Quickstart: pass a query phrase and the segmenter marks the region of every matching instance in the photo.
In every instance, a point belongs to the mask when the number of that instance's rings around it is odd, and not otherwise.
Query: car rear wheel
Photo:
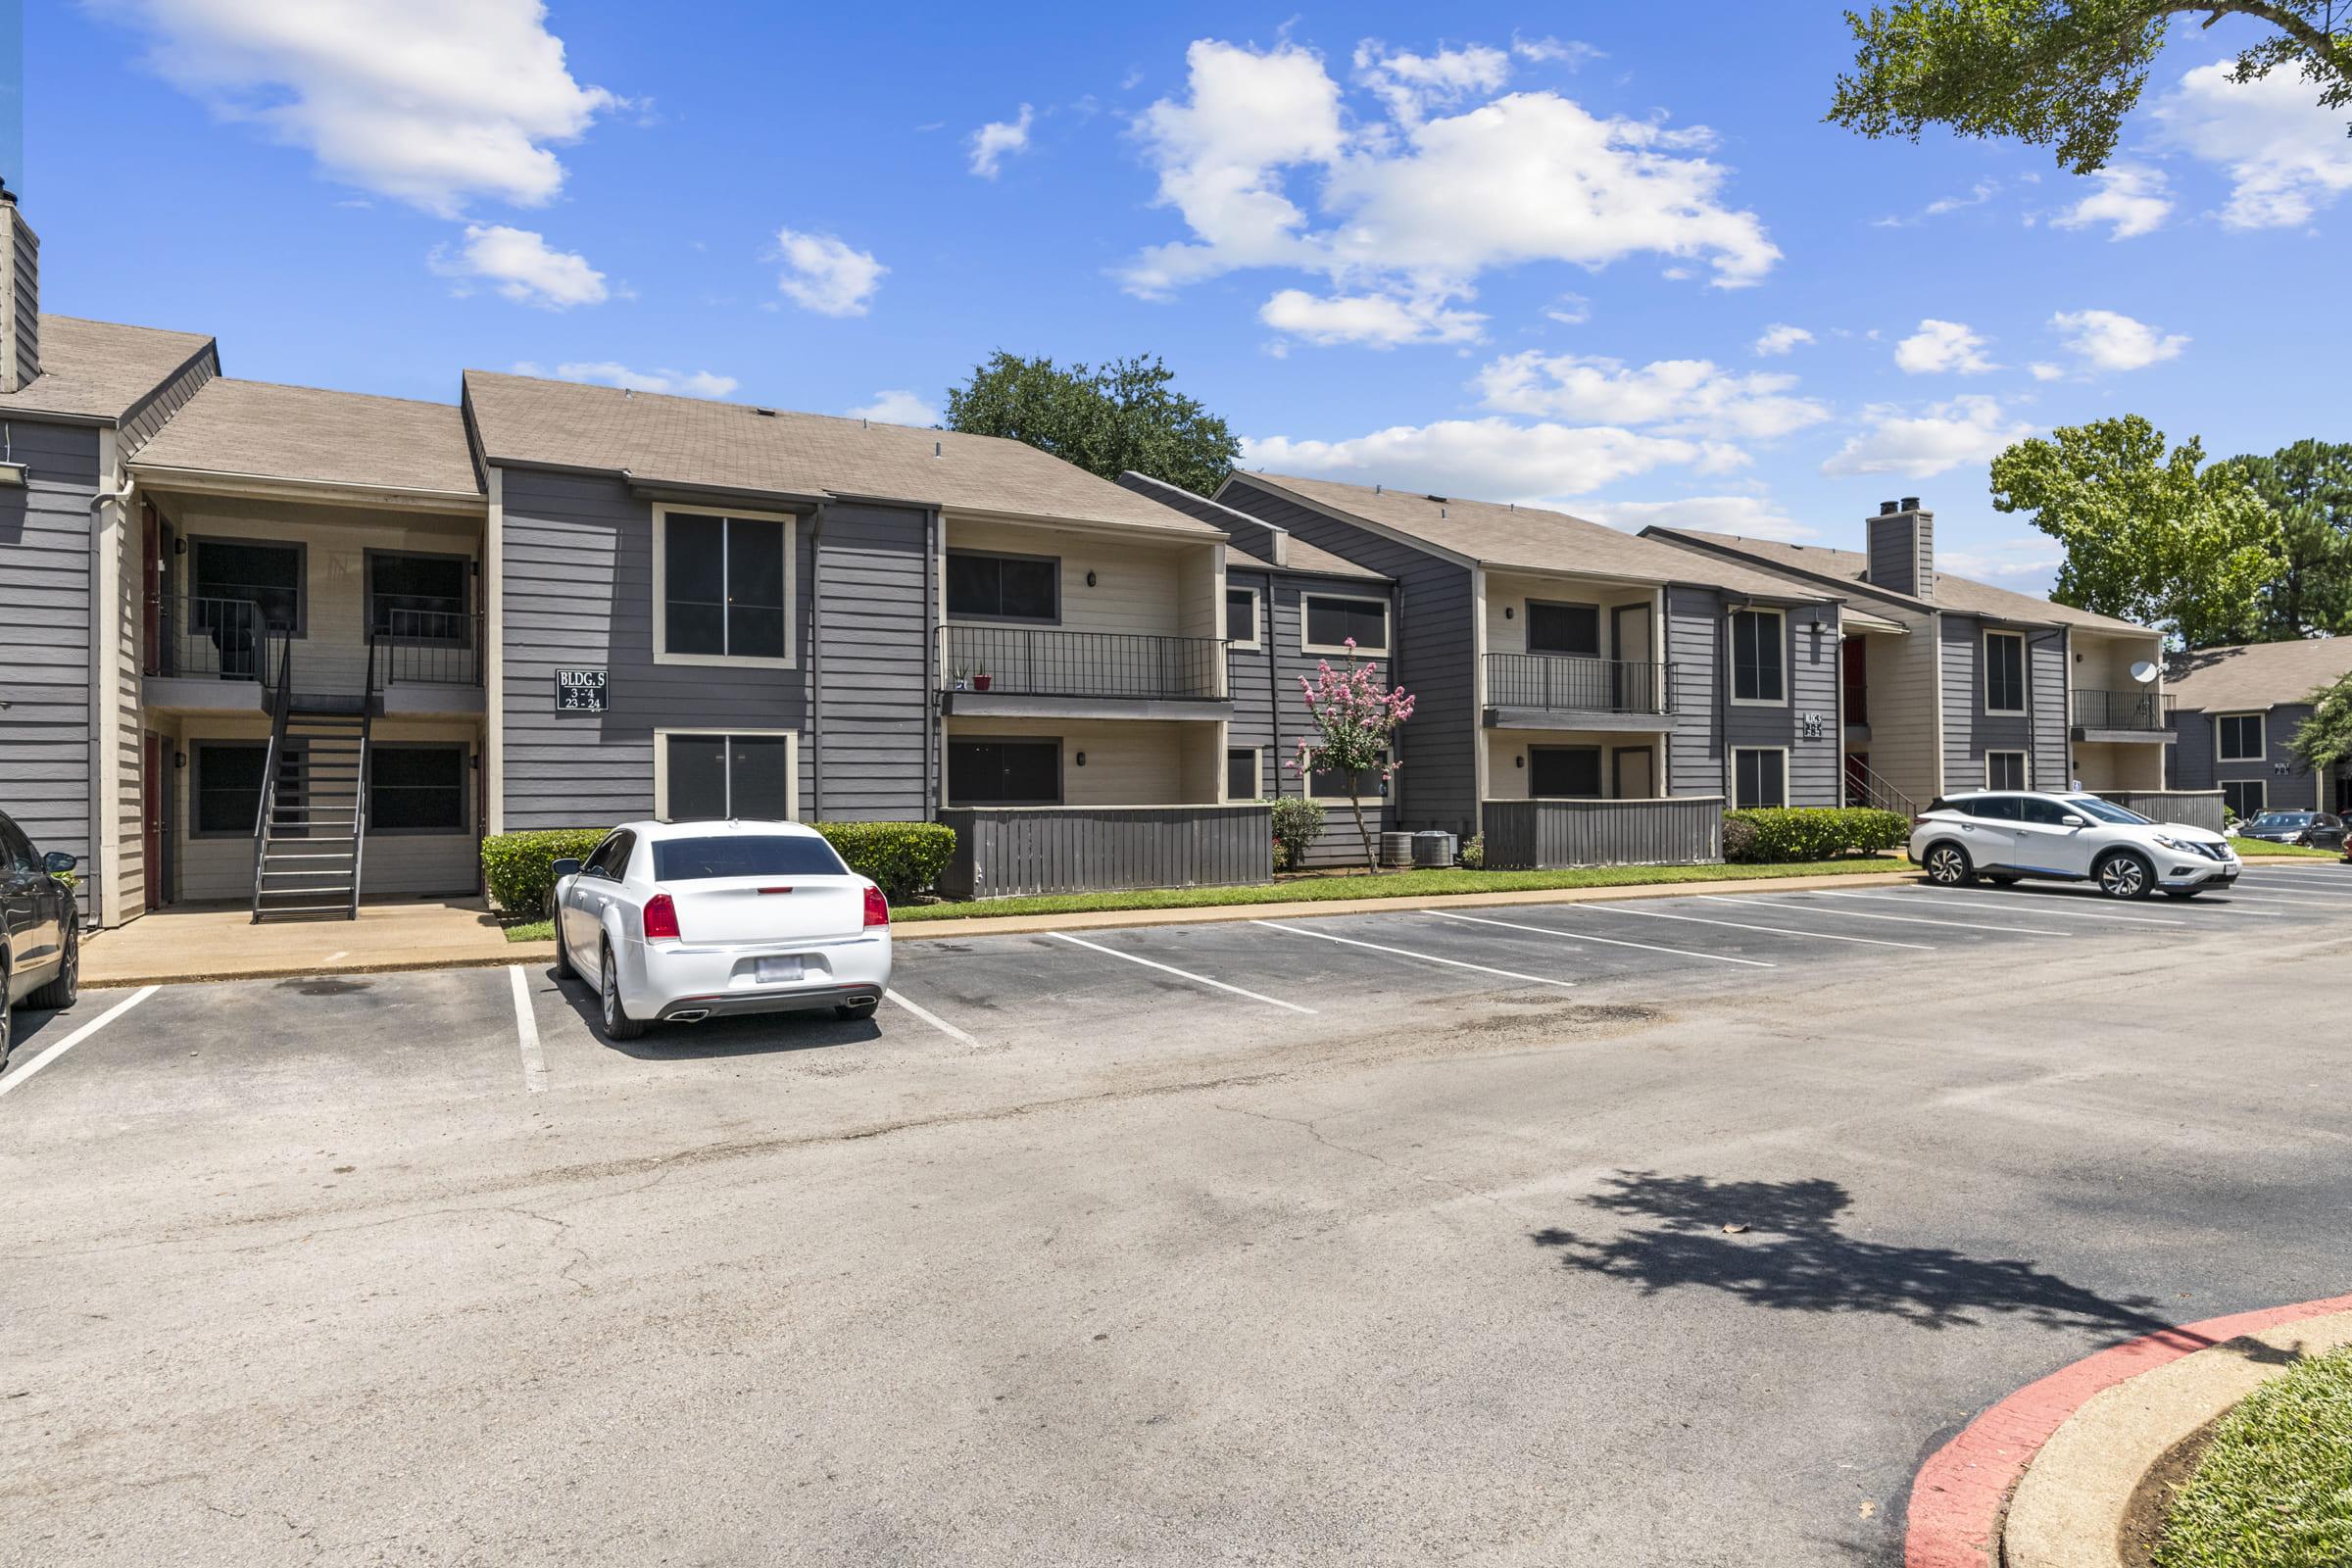
[[[618,990],[617,961],[608,943],[602,951],[600,970],[600,999],[603,1029],[609,1040],[625,1041],[640,1038],[645,1030],[645,1022],[629,1017]]]
[[[2128,853],[2115,853],[2103,858],[2094,869],[2094,877],[2102,895],[2121,900],[2144,899],[2153,891],[2155,879],[2152,867],[2138,856]]]
[[[1973,868],[1967,853],[1956,844],[1938,843],[1929,850],[1923,863],[1929,880],[1938,886],[1953,887],[1965,885],[1973,879]]]
[[[554,921],[554,934],[557,951],[555,957],[555,970],[559,980],[579,978],[579,972],[570,956],[564,937],[561,915],[559,910]]]
[[[77,999],[78,977],[78,926],[75,922],[67,928],[60,970],[53,980],[27,997],[26,1002],[31,1006],[52,1009],[72,1008]]]

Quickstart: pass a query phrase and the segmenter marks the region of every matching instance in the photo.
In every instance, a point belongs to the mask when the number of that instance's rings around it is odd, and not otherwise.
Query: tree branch
[[[2200,0],[2193,4],[2174,4],[2164,7],[2167,15],[2204,11],[2210,13],[2202,25],[2209,28],[2225,15],[2241,15],[2272,24],[2310,52],[2319,63],[2343,76],[2352,69],[2334,64],[2333,57],[2346,42],[2312,24],[2299,12],[2276,0]]]

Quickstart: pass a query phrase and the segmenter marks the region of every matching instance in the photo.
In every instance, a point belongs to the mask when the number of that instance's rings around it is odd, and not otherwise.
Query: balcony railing
[[[244,680],[261,680],[272,670],[272,650],[283,638],[283,631],[272,627],[261,605],[250,599],[162,595],[149,601],[153,631],[148,660],[151,673],[166,676],[190,676]]]
[[[379,601],[374,607],[372,636],[375,684],[380,687],[402,684],[480,685],[483,619],[479,613],[390,608]]]
[[[2077,688],[2072,695],[2072,723],[2081,728],[2119,731],[2163,732],[2176,701],[2170,694],[2160,696],[2150,690],[2115,691]]]
[[[1497,653],[1486,655],[1488,704],[1494,707],[1532,709],[1572,712],[1663,713],[1671,710],[1667,674],[1669,666],[1661,662],[1620,661],[1557,655]]]
[[[956,624],[940,629],[938,677],[941,690],[1041,697],[1138,699],[1213,699],[1220,695],[1225,644],[1221,639],[1139,634],[1080,632],[1025,627]]]

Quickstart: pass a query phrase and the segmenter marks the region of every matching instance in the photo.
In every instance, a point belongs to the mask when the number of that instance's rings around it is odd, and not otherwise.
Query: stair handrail
[[[1846,760],[1847,777],[1861,783],[1865,800],[1875,808],[1898,811],[1909,818],[1919,815],[1918,806],[1904,793],[1894,788],[1866,763],[1855,761],[1850,756]]]
[[[272,706],[274,710],[255,826],[251,924],[261,921],[268,831],[274,813],[280,760],[285,754],[288,716],[291,706],[291,636],[277,636],[278,663]],[[265,668],[267,664],[268,634],[265,630]]]
[[[376,634],[371,622],[367,639],[367,675],[362,704],[353,819],[353,843],[350,876],[348,918],[356,921],[363,874],[371,762],[369,740],[373,715],[378,698]]]

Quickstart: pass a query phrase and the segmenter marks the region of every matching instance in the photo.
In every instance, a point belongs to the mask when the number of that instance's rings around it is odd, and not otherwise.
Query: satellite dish
[[[2155,680],[2159,672],[2159,665],[2152,662],[2142,661],[2134,663],[2131,666],[2130,675],[2136,682],[2144,685]]]

